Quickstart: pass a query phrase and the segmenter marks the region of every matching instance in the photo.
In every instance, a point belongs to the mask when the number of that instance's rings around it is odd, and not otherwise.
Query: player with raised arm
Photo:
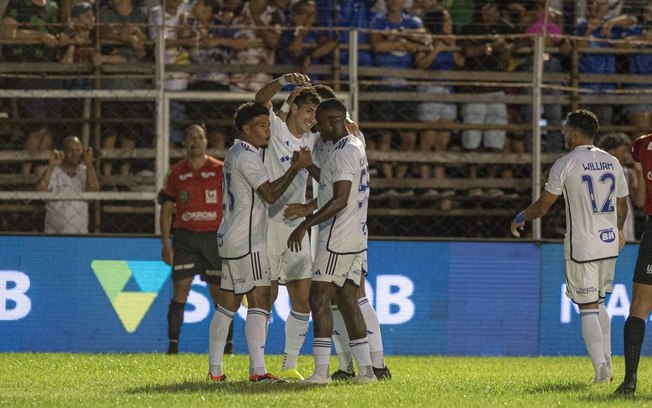
[[[310,309],[308,300],[311,282],[312,256],[306,235],[301,252],[291,252],[286,244],[289,235],[299,223],[301,219],[289,220],[283,218],[283,211],[288,203],[304,203],[306,199],[306,191],[309,175],[307,170],[301,170],[290,186],[276,203],[268,206],[267,244],[271,270],[271,296],[270,311],[277,296],[279,284],[285,285],[288,292],[292,307],[285,323],[285,342],[283,362],[279,376],[287,379],[304,380],[296,367],[297,359],[309,326]],[[308,77],[298,73],[289,73],[269,82],[256,93],[256,101],[269,109],[269,119],[271,126],[271,137],[269,145],[264,154],[264,162],[270,177],[275,178],[286,172],[290,165],[289,159],[294,151],[305,149],[312,150],[316,135],[310,131],[315,122],[315,111],[320,102],[319,96],[310,85]],[[289,113],[286,122],[279,118],[273,110],[271,99],[285,84],[300,85],[293,92],[293,103],[283,105],[283,113]]]
[[[374,372],[378,379],[391,379],[391,372],[385,364],[382,337],[378,316],[366,294],[365,278],[368,272],[367,259],[367,251],[363,253],[362,267],[363,277],[360,282],[358,303],[366,323],[371,357]],[[337,306],[334,302],[331,306],[333,315],[334,328],[332,337],[338,359],[339,368],[330,376],[334,380],[348,380],[355,377],[353,361],[349,344],[349,340],[344,320]],[[319,174],[319,169],[327,159],[331,152],[333,144],[329,141],[325,141],[316,133],[317,137],[313,151],[313,161],[314,165],[309,168],[313,174]],[[291,219],[302,218],[312,213],[317,207],[316,199],[306,204],[291,204],[286,208],[285,217]],[[335,93],[328,85],[318,84],[313,87],[323,100],[337,98]],[[347,114],[347,128],[350,134],[356,136],[365,146],[365,137],[356,124]],[[292,93],[287,101],[292,101]]]
[[[376,381],[370,358],[366,325],[358,304],[358,289],[362,276],[362,261],[367,243],[367,211],[369,192],[368,164],[363,144],[359,139],[350,134],[346,126],[346,107],[338,99],[330,99],[321,103],[316,111],[317,128],[322,138],[333,143],[332,151],[323,165],[320,172],[317,212],[306,217],[292,233],[288,240],[288,247],[294,251],[300,251],[308,229],[314,225],[319,225],[317,251],[312,270],[312,284],[310,292],[310,306],[313,317],[315,370],[304,382],[325,384],[332,381],[329,372],[329,362],[333,329],[333,320],[331,310],[331,302],[334,297],[345,320],[353,356],[358,365],[359,375],[353,379],[357,382],[367,382]]]
[[[604,304],[604,297],[612,291],[616,260],[619,252],[625,243],[623,228],[627,213],[627,203],[628,189],[623,170],[617,159],[604,151],[593,146],[593,139],[598,130],[598,120],[592,112],[585,110],[579,110],[569,113],[562,133],[570,153],[559,159],[552,165],[547,183],[539,199],[517,215],[511,223],[511,233],[518,238],[526,222],[544,216],[560,195],[564,195],[566,210],[566,233],[564,243],[566,295],[579,306],[584,342],[594,367],[593,383],[609,382],[613,377],[611,363],[611,338],[610,319]]]
[[[245,331],[250,360],[249,380],[253,382],[276,382],[281,380],[266,371],[264,353],[270,297],[270,268],[267,253],[266,233],[267,225],[267,204],[274,204],[291,184],[300,170],[312,164],[310,151],[302,150],[293,153],[288,170],[280,177],[271,182],[261,156],[261,149],[267,148],[270,138],[269,112],[264,105],[246,102],[237,109],[234,122],[240,137],[229,150],[224,161],[223,180],[223,217],[217,235],[219,253],[223,260],[221,288],[218,296],[219,302],[210,325],[209,346],[209,369],[208,378],[213,381],[226,381],[226,375],[222,372],[223,351],[230,324],[241,302],[243,295],[247,294],[248,308]]]
[[[649,176],[652,172],[652,133],[637,138],[632,146],[632,154],[635,164],[635,170],[640,184],[634,202],[644,202],[643,208],[646,215],[645,228],[639,247],[633,279],[632,299],[627,319],[624,326],[624,345],[625,373],[624,380],[616,390],[615,394],[634,394],[636,390],[638,369],[641,351],[645,335],[646,321],[652,309],[652,275],[647,271],[652,262],[652,180]]]

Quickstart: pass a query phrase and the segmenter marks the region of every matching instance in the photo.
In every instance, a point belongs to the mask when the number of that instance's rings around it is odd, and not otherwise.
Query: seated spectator
[[[423,22],[427,32],[434,36],[427,40],[432,41],[427,51],[419,51],[415,57],[415,63],[418,68],[436,71],[449,71],[464,65],[464,57],[461,53],[451,51],[455,46],[455,39],[452,35],[453,31],[453,24],[448,12],[444,7],[438,7],[424,15]],[[457,118],[457,108],[454,103],[434,102],[424,102],[419,104],[418,111],[418,120],[432,122],[434,126],[451,125]],[[451,135],[451,130],[434,130],[428,129],[420,132],[420,150],[426,152],[435,151],[446,151]],[[433,94],[448,94],[453,92],[453,87],[449,85],[442,85],[436,84],[422,85],[418,86],[417,90],[422,93]],[[424,196],[450,196],[455,193],[451,190],[446,190],[441,193],[434,188],[425,192]],[[432,166],[428,164],[420,164],[420,176],[425,179],[430,179]],[[437,164],[434,168],[434,179],[440,180],[445,178],[445,167]]]
[[[636,214],[635,207],[641,208],[645,200],[645,186],[639,186],[638,178],[635,171],[632,167],[634,165],[631,154],[631,140],[629,136],[623,133],[609,133],[596,138],[595,146],[606,151],[613,156],[617,158],[623,169],[628,184],[629,192],[627,199],[628,212],[623,230],[626,242],[635,242],[637,239],[635,233],[634,223]]]
[[[627,43],[618,43],[618,47],[628,47],[639,48],[645,50],[652,48],[650,44],[652,40],[652,2],[648,1],[644,7],[643,12],[639,17],[639,23],[627,30],[626,35]],[[636,126],[647,133],[652,125],[652,104],[638,104],[625,106],[622,111],[626,116],[629,123]],[[630,75],[648,75],[652,74],[652,53],[643,52],[639,54],[628,54],[628,67]],[[640,90],[649,91],[652,87],[648,84],[636,83],[624,85],[625,87],[634,90]]]
[[[37,182],[35,189],[41,192],[68,193],[93,192],[99,191],[100,184],[94,169],[92,148],[83,149],[80,140],[74,136],[68,136],[63,141],[64,151],[53,149],[46,169]],[[46,204],[45,227],[43,232],[51,234],[87,234],[89,217],[87,200],[49,200]]]
[[[374,30],[369,37],[373,52],[373,61],[375,66],[389,68],[412,68],[414,64],[414,55],[423,47],[423,26],[420,19],[409,14],[402,9],[406,0],[387,0],[387,14],[381,13],[377,14],[371,19],[369,27]],[[415,103],[406,101],[382,101],[370,104],[370,109],[373,114],[373,120],[379,121],[415,123],[417,119]],[[404,78],[392,77],[379,78],[384,85],[375,86],[374,91],[408,92],[414,91],[414,87],[408,84]],[[399,149],[403,151],[413,151],[416,143],[416,132],[412,130],[399,130],[400,143]],[[387,178],[395,177],[400,178],[406,177],[408,169],[407,163],[397,165],[395,175],[391,163],[383,163],[382,168],[383,176]],[[391,151],[392,145],[393,130],[386,129],[381,131],[378,147],[380,151]],[[397,194],[400,195],[414,195],[410,190]],[[390,190],[389,194],[396,195],[396,191]]]
[[[537,0],[528,7],[524,32],[526,34],[537,35],[546,34],[545,46],[562,46],[562,40],[559,36],[563,33],[563,28],[554,21],[553,13],[549,10],[546,17],[545,0]],[[544,130],[541,135],[542,151],[547,152],[561,152],[564,148],[564,141],[560,131]],[[562,116],[562,104],[545,104],[542,108],[542,123],[554,126],[561,126]],[[557,54],[546,53],[544,57],[543,70],[547,73],[554,73],[563,72],[563,68]],[[532,124],[532,104],[523,104],[521,108],[521,120],[527,124]],[[516,67],[518,71],[532,72],[534,63],[531,52],[520,66]],[[526,152],[532,152],[532,132],[528,130],[524,135],[524,147]],[[516,47],[527,47],[531,49],[534,45],[533,37],[527,37],[519,42]],[[561,91],[555,89],[543,88],[543,95],[556,95],[561,96]],[[532,91],[529,86],[524,89],[525,94],[531,95]],[[547,23],[544,34],[544,22],[547,17]]]
[[[111,44],[102,48],[103,54],[122,55],[128,64],[146,62],[148,40],[145,28],[148,22],[147,12],[142,8],[135,6],[132,0],[109,0],[108,5],[100,8],[100,37],[102,42]],[[134,121],[152,117],[150,102],[143,102],[114,100],[101,102],[103,120],[115,121],[103,127],[104,138],[102,144],[102,148],[107,150],[114,149],[118,140],[122,149],[134,149],[138,142],[148,145],[145,136],[147,127]],[[150,85],[143,79],[132,76],[103,79],[102,86],[106,89],[146,89]],[[111,175],[114,164],[106,160],[102,164],[102,174],[106,176]],[[120,175],[129,175],[131,168],[131,163],[125,161],[120,164]]]
[[[193,64],[202,65],[227,65],[232,61],[232,52],[249,49],[250,43],[247,37],[233,38],[236,30],[230,27],[235,14],[220,6],[218,0],[198,0],[193,3],[192,10],[184,16],[181,25],[180,37],[187,38],[195,44],[189,44],[190,57]],[[186,104],[186,110],[189,118],[196,123],[207,123],[206,128],[208,143],[208,147],[222,149],[226,148],[226,130],[206,122],[215,119],[231,119],[237,106],[231,103],[220,101],[193,101]],[[228,91],[230,82],[229,73],[213,70],[190,73],[188,89],[194,91]]]
[[[60,23],[59,16],[59,8],[56,2],[52,0],[9,0],[0,28],[0,38],[10,44],[3,47],[2,54],[5,62],[38,63],[58,62],[59,41],[56,36],[57,24]],[[40,152],[52,150],[53,134],[57,132],[52,127],[51,119],[60,116],[61,104],[57,99],[28,98],[18,98],[18,106],[20,121],[23,127],[22,131],[27,135],[24,144],[24,149],[34,155]],[[6,86],[11,89],[62,89],[61,81],[50,78],[46,79],[36,78],[17,78],[11,81],[7,81]],[[32,161],[23,163],[22,174],[28,175],[32,172]]]
[[[235,38],[245,38],[249,40],[251,47],[245,50],[238,51],[235,55],[234,63],[241,64],[268,66],[274,65],[274,58],[281,34],[279,28],[283,26],[283,22],[280,18],[274,7],[270,6],[268,0],[251,0],[246,2],[240,14],[234,18],[233,25],[244,26],[255,26],[256,29],[245,28],[235,32]],[[231,77],[231,91],[256,91],[261,88],[273,78],[267,73],[261,72],[259,73],[234,73]]]
[[[188,43],[178,35],[181,30],[183,18],[191,11],[190,5],[182,0],[166,0],[163,6],[155,6],[149,12],[149,37],[155,43],[160,33],[160,26],[163,25],[163,38],[165,42],[165,63],[177,65],[188,64],[190,57],[188,51],[183,47]],[[186,125],[187,116],[185,110],[185,104],[179,100],[171,99],[169,105],[170,127],[169,133],[171,144],[178,147],[183,147],[184,129]],[[164,74],[163,88],[167,91],[182,91],[187,89],[189,76],[188,72],[169,71]]]
[[[470,38],[460,42],[465,54],[465,70],[474,71],[506,71],[511,54],[511,45],[503,35],[513,33],[508,26],[501,21],[498,5],[495,0],[488,0],[481,3],[476,3],[476,12],[474,16],[474,22],[465,26],[460,34],[470,36],[486,36],[491,38]],[[489,97],[497,102],[463,103],[461,113],[463,123],[469,125],[507,125],[507,106],[501,100],[505,94],[505,90],[499,87],[491,86],[468,86],[460,88],[461,92],[479,94],[485,97]],[[482,146],[486,151],[495,152],[502,152],[505,145],[506,137],[506,130],[494,129],[487,130],[475,129],[471,129],[462,131],[462,147],[468,151],[478,150]],[[477,178],[478,170],[476,165],[470,165],[470,178]],[[497,174],[495,166],[488,166],[487,171],[487,177],[493,177]],[[469,195],[474,197],[482,195],[483,191],[477,188],[469,190]],[[496,197],[502,195],[503,191],[492,189],[487,192],[490,197]]]
[[[312,29],[317,20],[317,10],[315,0],[300,0],[292,6],[286,28],[281,35],[280,42],[276,55],[276,64],[288,64],[295,65],[298,71],[305,74],[309,74],[309,66],[314,61],[318,61],[323,57],[330,53],[337,45],[336,40],[325,38],[319,39],[319,33]],[[309,76],[313,82],[319,78],[314,75]]]
[[[578,47],[599,48],[613,48],[613,45],[605,40],[623,37],[625,27],[629,27],[637,22],[633,16],[619,15],[607,20],[605,18],[609,9],[609,0],[593,0],[590,6],[588,21],[583,22],[578,25],[576,34],[584,38],[578,43]],[[580,58],[578,70],[580,74],[584,73],[605,75],[616,73],[616,55],[603,53],[597,54],[583,53]],[[613,106],[608,104],[593,105],[589,104],[582,107],[595,113],[600,123],[604,125],[613,124]],[[617,88],[617,83],[580,83],[580,88],[591,91],[591,95],[599,96]]]

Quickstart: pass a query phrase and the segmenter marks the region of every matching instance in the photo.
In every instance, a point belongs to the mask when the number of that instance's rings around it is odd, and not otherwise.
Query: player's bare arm
[[[545,190],[544,189],[538,200],[531,204],[527,209],[520,213],[512,220],[510,229],[513,236],[520,237],[520,231],[524,231],[525,222],[539,218],[547,214],[549,210],[559,196],[551,193]]]
[[[293,251],[297,252],[301,250],[301,243],[308,229],[313,226],[321,223],[335,216],[346,207],[351,189],[352,181],[341,180],[343,181],[338,181],[333,184],[333,196],[320,210],[313,214],[308,216],[291,234],[288,239],[288,247]]]
[[[287,73],[271,81],[262,87],[255,95],[255,102],[263,105],[269,109],[272,107],[272,98],[285,86],[289,84],[304,86],[311,86],[308,76],[298,73]]]
[[[310,151],[303,149],[294,153],[291,164],[285,174],[272,182],[268,181],[259,186],[256,191],[265,202],[269,204],[273,204],[280,198],[290,185],[295,177],[302,168],[306,168],[312,164],[312,155]]]
[[[161,257],[164,262],[169,265],[173,264],[174,253],[171,242],[170,237],[172,225],[174,208],[175,204],[173,201],[165,201],[161,204],[160,221],[160,226],[162,246]]]

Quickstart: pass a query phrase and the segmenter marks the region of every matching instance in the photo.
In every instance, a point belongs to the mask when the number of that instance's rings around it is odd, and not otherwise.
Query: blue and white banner
[[[505,355],[585,355],[577,310],[563,295],[563,250],[561,244],[444,242],[371,241],[369,249],[368,297],[379,314],[386,354]],[[160,261],[160,241],[154,238],[38,237],[0,236],[0,352],[163,352],[167,346],[167,309],[171,295],[170,267]],[[180,342],[181,352],[207,353],[208,332],[213,306],[205,284],[195,278],[187,304]],[[622,352],[622,326],[628,310],[631,278],[638,246],[626,246],[618,261],[614,294],[606,301],[613,318],[613,348],[615,355]],[[284,321],[291,307],[286,291],[281,290],[275,306],[266,349],[268,353],[283,353]],[[244,325],[246,310],[243,306],[235,320],[235,352],[246,352]],[[311,353],[312,337],[311,331],[301,352]]]

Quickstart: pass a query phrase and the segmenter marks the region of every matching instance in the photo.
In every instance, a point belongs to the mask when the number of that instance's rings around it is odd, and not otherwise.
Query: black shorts
[[[645,229],[640,244],[634,273],[633,282],[648,285],[652,285],[652,217],[647,216],[645,224]]]
[[[200,274],[201,279],[209,284],[220,285],[221,277],[222,261],[218,253],[217,245],[216,232],[198,232],[182,229],[176,229],[174,232],[173,244],[174,256],[172,278],[173,282],[195,276],[196,274]]]

